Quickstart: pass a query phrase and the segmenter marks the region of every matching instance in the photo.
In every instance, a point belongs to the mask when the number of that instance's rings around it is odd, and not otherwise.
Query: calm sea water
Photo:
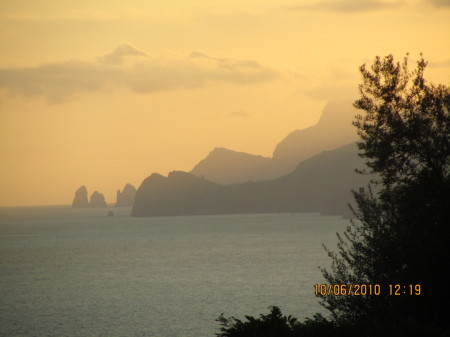
[[[301,319],[322,310],[314,293],[314,284],[324,282],[317,266],[328,266],[330,262],[321,244],[334,248],[337,242],[335,233],[343,231],[349,221],[339,217],[321,216],[317,214],[269,214],[135,218],[129,217],[130,208],[113,209],[115,217],[107,217],[105,209],[74,210],[66,207],[0,208],[0,336],[88,336],[211,337],[220,330],[216,319],[221,313],[241,317],[246,314],[268,313],[268,305],[279,305],[284,314],[291,314]]]

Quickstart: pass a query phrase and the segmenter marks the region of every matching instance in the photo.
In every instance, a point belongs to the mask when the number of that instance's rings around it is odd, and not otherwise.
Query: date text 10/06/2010
[[[316,296],[329,296],[333,295],[337,296],[356,295],[354,296],[381,295],[382,293],[382,289],[381,285],[377,284],[315,284],[314,287]],[[387,294],[390,295],[400,296],[401,295],[421,295],[421,284],[408,284],[404,285],[398,284],[389,284],[386,288],[382,288],[387,290]]]

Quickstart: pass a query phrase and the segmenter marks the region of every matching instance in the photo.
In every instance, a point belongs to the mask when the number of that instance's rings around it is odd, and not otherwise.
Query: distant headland
[[[138,216],[193,215],[208,214],[303,212],[314,212],[350,216],[351,212],[347,204],[352,199],[351,190],[366,185],[370,177],[356,174],[354,170],[364,168],[364,163],[357,153],[356,141],[357,135],[351,123],[357,112],[348,101],[334,101],[327,104],[318,123],[305,129],[293,131],[277,145],[272,158],[264,157],[217,147],[204,159],[197,164],[190,173],[177,171],[171,172],[167,177],[154,173],[144,180],[137,192],[131,215]]]
[[[220,148],[215,148],[189,172],[173,171],[167,177],[154,173],[144,180],[138,189],[127,183],[122,191],[117,190],[117,200],[115,206],[132,206],[131,216],[154,216],[247,213],[302,212],[313,212],[349,216],[351,212],[347,204],[352,199],[351,190],[367,184],[371,177],[356,174],[354,170],[364,167],[364,163],[357,153],[356,141],[357,135],[352,125],[352,121],[357,112],[349,101],[332,101],[327,104],[319,121],[316,125],[300,130],[293,131],[276,146],[271,158]],[[102,193],[95,191],[88,202],[87,188],[83,186],[76,191],[72,207],[77,208],[107,207]]]

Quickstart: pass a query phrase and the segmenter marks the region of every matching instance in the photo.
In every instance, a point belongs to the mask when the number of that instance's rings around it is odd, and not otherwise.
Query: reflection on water
[[[142,218],[129,218],[130,208],[113,209],[115,217],[108,217],[106,209],[76,210],[64,207],[0,208],[0,336],[119,336],[192,337],[213,336],[219,327],[215,320],[222,312],[227,316],[266,313],[269,305],[278,304],[285,314],[292,314],[300,319],[322,310],[313,294],[314,284],[323,282],[318,266],[326,266],[330,263],[321,245],[335,247],[336,239],[335,233],[343,231],[348,221],[339,217],[321,216],[317,214],[265,214]]]

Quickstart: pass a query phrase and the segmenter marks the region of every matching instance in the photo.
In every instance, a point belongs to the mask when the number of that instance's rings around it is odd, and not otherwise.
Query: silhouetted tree
[[[298,323],[296,319],[289,316],[287,317],[282,315],[280,310],[277,306],[273,306],[270,313],[266,315],[261,314],[259,318],[255,318],[251,316],[244,316],[248,321],[243,321],[234,317],[226,318],[222,315],[217,320],[221,325],[221,333],[215,335],[222,337],[245,337],[249,336],[270,337],[274,336],[283,337],[289,337],[293,336],[293,331]]]
[[[257,318],[250,316],[245,316],[246,320],[243,321],[234,317],[226,318],[222,314],[217,320],[221,325],[221,332],[215,335],[219,337],[312,337],[338,337],[343,336],[348,337],[359,336],[355,330],[347,327],[339,327],[332,321],[325,318],[320,314],[315,314],[312,319],[308,318],[303,322],[300,322],[291,316],[283,316],[280,309],[275,306],[271,306],[269,314],[265,315],[262,314]]]
[[[219,337],[248,337],[363,336],[367,337],[450,336],[447,320],[447,307],[450,301],[447,289],[450,252],[450,180],[449,176],[450,160],[450,116],[450,86],[427,84],[423,76],[427,63],[421,57],[412,73],[408,69],[408,57],[402,63],[394,62],[393,55],[382,58],[377,57],[369,70],[364,64],[360,69],[363,79],[360,85],[360,98],[354,103],[355,107],[364,111],[363,115],[356,116],[355,125],[362,140],[358,143],[360,156],[366,159],[368,170],[360,173],[373,174],[374,180],[368,188],[353,192],[356,207],[352,208],[355,218],[339,238],[337,252],[327,251],[332,260],[331,270],[321,269],[325,278],[332,285],[351,285],[372,285],[372,290],[366,287],[367,295],[341,294],[323,296],[322,305],[331,311],[334,320],[328,320],[318,313],[313,318],[300,322],[289,316],[283,316],[277,307],[272,307],[271,313],[257,318],[246,316],[246,321],[221,316],[218,320],[222,326]],[[373,285],[379,285],[379,292]]]
[[[449,177],[450,151],[449,133],[450,129],[450,90],[449,86],[428,84],[423,76],[427,63],[421,57],[412,73],[408,69],[408,57],[402,63],[394,62],[393,55],[382,58],[377,57],[369,70],[364,64],[360,69],[363,80],[359,87],[361,97],[353,104],[357,108],[363,110],[364,114],[356,116],[355,125],[362,140],[358,143],[360,156],[366,159],[369,174],[374,174],[373,187],[353,192],[356,203],[354,211],[355,219],[339,239],[338,252],[327,251],[332,260],[331,271],[322,270],[327,281],[332,284],[381,284],[381,294],[361,296],[324,296],[322,304],[331,311],[337,322],[364,322],[373,327],[384,323],[404,331],[413,327],[418,331],[437,331],[447,324],[446,310],[441,307],[450,303],[447,288],[450,251],[450,224],[449,211],[450,181]],[[390,295],[396,284],[400,285],[399,295]],[[420,285],[420,295],[415,295],[418,291],[416,284]]]

